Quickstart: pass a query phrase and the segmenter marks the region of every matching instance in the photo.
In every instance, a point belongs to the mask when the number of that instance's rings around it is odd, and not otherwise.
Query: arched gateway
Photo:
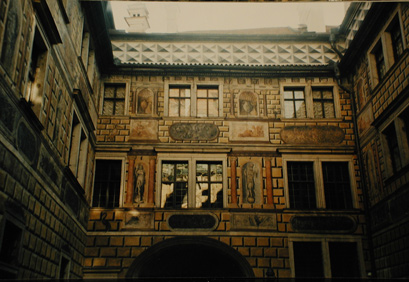
[[[135,259],[126,276],[130,278],[155,277],[205,277],[210,278],[214,277],[219,278],[234,278],[232,277],[248,278],[255,277],[251,267],[247,261],[240,253],[229,246],[216,240],[203,237],[179,237],[163,241],[153,246],[145,251]]]

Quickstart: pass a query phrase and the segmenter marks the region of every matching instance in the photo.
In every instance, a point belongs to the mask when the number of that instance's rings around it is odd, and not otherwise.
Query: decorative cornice
[[[171,66],[234,66],[255,67],[284,66],[288,67],[303,66],[327,66],[338,61],[338,57],[331,47],[330,42],[305,42],[301,41],[295,42],[246,42],[242,41],[232,42],[196,42],[184,41],[174,42],[127,40],[115,40],[111,42],[115,64],[120,65]],[[337,45],[338,49],[342,51],[344,50],[343,46]]]

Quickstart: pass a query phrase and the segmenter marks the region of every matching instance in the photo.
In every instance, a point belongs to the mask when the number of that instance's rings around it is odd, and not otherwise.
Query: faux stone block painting
[[[151,140],[157,140],[158,136],[158,122],[154,120],[147,121],[143,120],[131,120],[130,124],[131,128],[130,132],[129,141]]]
[[[230,141],[257,141],[268,142],[269,140],[268,123],[264,122],[254,122],[251,121],[247,122],[231,122],[230,125],[230,138],[229,136]]]

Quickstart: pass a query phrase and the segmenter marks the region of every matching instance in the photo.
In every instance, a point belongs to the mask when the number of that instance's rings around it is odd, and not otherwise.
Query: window
[[[119,207],[120,203],[120,193],[122,178],[122,160],[115,160],[97,159],[96,162],[95,175],[93,197],[92,206],[97,207],[112,208]]]
[[[11,214],[6,214],[4,215],[0,215],[0,243],[1,241],[0,250],[0,277],[4,279],[14,279],[18,278],[18,272],[19,258],[22,245],[24,222],[23,223],[24,218],[19,218],[18,221],[13,218]]]
[[[301,86],[282,86],[281,90],[283,94],[282,97],[282,102],[284,106],[282,109],[282,117],[290,119],[296,118],[299,119],[307,118],[311,119],[336,118],[339,116],[340,109],[339,108],[339,101],[337,88],[332,85],[313,86],[307,85]]]
[[[378,38],[373,45],[369,50],[368,55],[372,87],[375,87],[385,76],[388,71],[399,59],[403,53],[405,47],[401,29],[399,13],[398,11],[388,22],[380,33]]]
[[[392,123],[392,124],[388,126],[386,130],[383,133],[385,134],[389,150],[389,152],[392,163],[393,172],[395,172],[399,171],[402,167],[401,159],[399,149],[398,141],[394,123]]]
[[[385,128],[380,130],[382,133],[382,141],[385,159],[386,177],[389,177],[398,172],[402,169],[409,164],[409,107],[403,110],[391,115],[392,122],[385,126]]]
[[[287,162],[288,180],[288,185],[290,201],[290,207],[298,209],[312,209],[316,207],[316,202],[315,187],[313,167],[313,162]]]
[[[332,241],[325,239],[324,240],[310,241],[289,241],[290,249],[292,249],[292,267],[293,275],[297,278],[341,278],[352,277],[357,278],[362,276],[361,271],[361,255],[358,249],[358,242]]]
[[[125,113],[125,103],[126,85],[124,84],[105,84],[104,91],[103,111],[102,112],[103,115],[124,115]]]
[[[203,86],[203,85],[197,87],[197,117],[218,117],[219,115],[219,95],[218,86]]]
[[[58,279],[69,279],[70,277],[70,270],[71,260],[68,255],[66,255],[62,253],[60,259],[60,266]]]
[[[287,178],[285,179],[288,198],[287,205],[292,209],[314,209],[318,208],[337,209],[350,209],[354,207],[353,195],[352,190],[353,182],[350,177],[352,169],[352,165],[350,160],[344,160],[340,157],[322,158],[310,158],[308,156],[295,159],[284,159]]]
[[[313,97],[314,117],[317,118],[333,118],[335,117],[335,113],[334,100],[332,88],[313,88],[312,91]]]
[[[169,86],[169,116],[178,117],[186,117],[190,116],[191,106],[190,108],[191,102],[191,90],[189,85],[182,85],[174,86],[176,85],[173,85]]]
[[[221,112],[221,91],[219,85],[205,85],[201,84],[199,85],[183,84],[169,84],[167,90],[165,89],[166,94],[165,101],[165,115],[172,117],[219,117]]]
[[[322,162],[322,167],[324,190],[325,194],[326,208],[331,209],[348,209],[352,208],[352,198],[350,184],[349,171],[347,162]]]
[[[29,69],[29,75],[28,79],[26,99],[31,105],[33,110],[37,117],[39,117],[43,101],[43,88],[45,80],[46,71],[47,63],[48,50],[45,43],[43,38],[38,29],[35,29],[34,41],[33,43]]]
[[[376,68],[377,72],[378,79],[380,80],[385,76],[386,70],[385,58],[384,57],[383,50],[381,42],[379,42],[376,46],[373,51],[373,55],[375,59]]]
[[[399,19],[396,17],[393,21],[388,31],[389,31],[391,37],[393,52],[395,61],[397,61],[400,56],[402,55],[404,47],[403,48],[403,43],[401,30],[400,26]]]
[[[165,208],[223,208],[224,204],[225,191],[223,189],[226,185],[224,176],[225,166],[225,160],[217,160],[212,158],[212,160],[195,157],[188,157],[179,160],[170,160],[164,159],[159,162],[160,168],[160,178],[159,183],[161,192],[159,196],[160,207]]]
[[[72,124],[70,155],[69,162],[69,166],[74,175],[77,179],[80,184],[84,187],[85,182],[86,168],[88,152],[88,148],[89,142],[84,130],[78,117],[74,112]]]
[[[303,88],[285,88],[284,93],[285,118],[306,118],[306,108],[304,90]]]

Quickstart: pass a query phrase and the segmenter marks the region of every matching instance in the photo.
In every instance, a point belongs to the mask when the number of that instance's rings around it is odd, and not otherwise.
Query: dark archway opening
[[[248,262],[237,251],[226,245],[213,239],[192,237],[185,237],[183,238],[175,238],[164,241],[150,248],[140,255],[134,262],[128,272],[127,277],[131,277],[146,278],[150,277],[163,278],[173,278],[178,277],[189,278],[193,277],[216,278],[243,278],[254,277],[254,274]]]

